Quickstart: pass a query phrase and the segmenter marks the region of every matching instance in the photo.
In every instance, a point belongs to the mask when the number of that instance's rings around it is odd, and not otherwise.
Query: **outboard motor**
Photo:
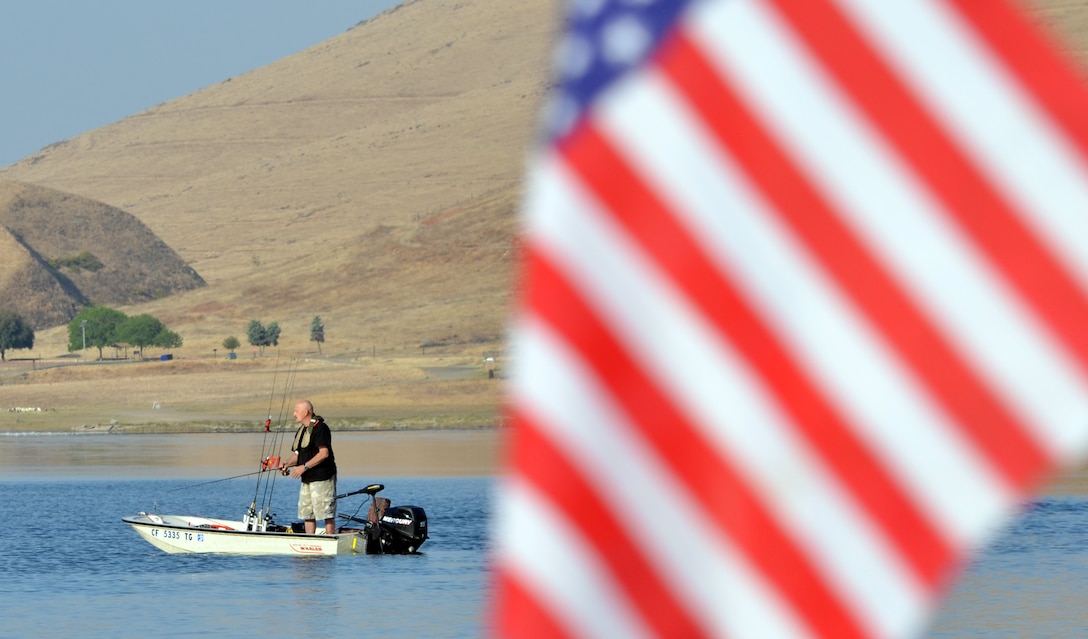
[[[381,516],[379,523],[381,553],[394,554],[415,553],[428,538],[427,517],[422,507],[406,505],[387,508]]]
[[[340,513],[338,517],[354,522],[365,524],[365,554],[410,554],[418,552],[419,548],[428,538],[427,516],[423,508],[416,506],[391,506],[390,500],[375,495],[384,489],[383,484],[372,484],[362,489],[337,496],[338,499],[361,493],[371,497],[369,512],[365,520],[354,516]]]

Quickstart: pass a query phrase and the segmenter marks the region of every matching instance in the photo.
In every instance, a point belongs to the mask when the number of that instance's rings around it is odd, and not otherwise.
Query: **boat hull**
[[[154,546],[168,553],[210,553],[260,555],[322,555],[365,554],[367,540],[361,531],[332,534],[310,534],[287,532],[247,531],[243,522],[182,515],[159,515],[142,513],[138,515],[121,518],[144,539]]]

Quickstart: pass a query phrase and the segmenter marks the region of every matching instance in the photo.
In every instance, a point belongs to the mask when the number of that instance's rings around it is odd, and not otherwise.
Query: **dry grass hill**
[[[411,0],[296,55],[54,145],[0,171],[0,179],[31,183],[98,200],[135,215],[206,280],[208,287],[124,311],[152,312],[185,338],[185,352],[209,352],[229,334],[243,335],[247,320],[278,321],[284,329],[283,348],[308,350],[309,325],[314,314],[323,317],[332,350],[416,347],[425,342],[500,339],[509,292],[514,230],[525,156],[548,80],[547,65],[557,2],[511,5],[493,0]]]
[[[185,339],[173,362],[60,369],[10,370],[0,374],[0,407],[43,407],[43,416],[0,417],[0,426],[36,427],[41,420],[67,423],[177,421],[260,415],[267,407],[275,366],[300,356],[297,393],[313,396],[326,412],[369,420],[427,420],[436,414],[479,424],[493,418],[500,388],[483,373],[482,356],[502,350],[515,256],[514,240],[524,164],[548,82],[550,47],[557,23],[558,1],[510,4],[494,0],[410,0],[331,39],[282,60],[49,147],[0,171],[0,180],[34,185],[96,200],[134,215],[201,275],[207,286],[151,301],[119,306],[126,314],[152,313]],[[245,327],[250,320],[277,321],[283,329],[279,349],[256,359],[245,345],[234,362],[223,361],[222,339],[233,334],[245,344]],[[67,334],[62,329],[39,330],[33,356],[53,360],[66,354]],[[320,359],[308,333],[315,314],[325,322],[325,340]]]
[[[115,306],[135,304],[203,286],[204,282],[177,254],[135,217],[121,210],[98,202],[33,185],[0,182],[0,233],[8,245],[0,275],[0,299],[20,314],[37,329],[67,323],[79,309],[91,302]]]
[[[459,414],[466,421],[486,422],[499,398],[498,386],[489,384],[479,364],[485,354],[501,352],[508,308],[512,298],[518,208],[526,156],[549,81],[550,46],[557,31],[560,0],[520,3],[497,0],[408,0],[401,5],[295,55],[46,148],[0,171],[0,180],[33,185],[99,201],[135,216],[206,281],[207,286],[119,307],[127,313],[152,313],[185,338],[174,362],[125,366],[12,369],[0,374],[0,406],[47,406],[60,418],[0,418],[0,427],[40,427],[48,421],[186,421],[249,417],[264,410],[277,357],[254,358],[244,346],[240,360],[223,362],[222,339],[235,334],[244,342],[248,320],[277,321],[284,329],[278,354],[297,359],[299,390],[356,421],[427,423],[435,415]],[[1088,63],[1088,10],[1080,0],[1034,0],[1040,18],[1060,32],[1071,50]],[[67,353],[64,329],[39,330],[34,356],[53,360]],[[10,276],[12,237],[0,233],[0,285]],[[308,337],[313,316],[324,319],[327,339],[320,356]]]

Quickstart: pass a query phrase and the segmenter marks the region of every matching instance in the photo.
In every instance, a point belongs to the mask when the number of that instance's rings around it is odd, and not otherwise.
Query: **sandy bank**
[[[289,447],[289,437],[277,439],[260,432],[243,434],[226,433],[182,434],[0,434],[0,479],[55,478],[223,478],[257,471],[264,455],[284,454]],[[492,475],[501,471],[504,431],[496,429],[360,432],[333,432],[333,444],[340,476],[382,481],[385,477]]]

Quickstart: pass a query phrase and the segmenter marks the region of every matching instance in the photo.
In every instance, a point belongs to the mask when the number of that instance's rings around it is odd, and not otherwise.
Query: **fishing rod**
[[[277,377],[279,369],[279,364],[280,354],[277,349],[276,359],[272,383],[272,387],[270,393],[269,403],[268,408],[269,415],[271,415],[272,407],[275,396],[276,377]]]
[[[370,525],[370,514],[367,520],[361,519],[357,516],[367,504],[373,504],[372,509],[375,519],[375,523],[379,520],[384,509],[379,509],[377,503],[376,494],[384,489],[384,484],[375,483],[358,490],[336,495],[335,499],[339,500],[351,496],[359,494],[365,494],[371,499],[365,500],[361,503],[353,514],[349,515],[342,513],[337,513],[337,516],[348,521]]]
[[[273,372],[272,385],[267,412],[268,416],[264,423],[264,439],[262,445],[262,455],[263,455],[275,448],[277,438],[276,433],[271,433],[272,418],[272,408],[276,390],[276,382],[278,377],[280,366],[280,355],[277,351]],[[272,438],[271,446],[269,446],[269,437],[270,433],[272,434]]]
[[[279,415],[279,426],[273,434],[271,445],[266,451],[276,462],[280,461],[282,444],[285,435],[284,424],[284,413],[290,392],[292,392],[297,370],[297,358],[288,362],[284,378],[283,390]],[[270,507],[272,500],[275,483],[274,475],[263,487],[263,497],[261,482],[258,480],[254,495],[254,505],[260,496],[263,506]],[[278,354],[273,380],[273,387],[270,393],[269,414],[271,415],[272,407],[276,392],[276,381],[280,367]]]
[[[269,467],[271,468],[263,468],[260,470],[252,472],[215,480],[192,485],[185,486],[173,489],[167,492],[174,492],[178,490],[188,489],[231,480],[250,476],[278,469]]]
[[[362,489],[338,495],[335,496],[335,499],[339,499],[358,494],[364,493],[372,496],[384,489],[384,484],[371,484]]]
[[[280,367],[280,355],[278,350],[274,366],[268,408],[268,419],[265,423],[265,433],[261,451],[264,461],[263,469],[271,465],[279,466],[280,458],[275,449],[279,440],[279,433],[273,433],[269,444],[269,436],[272,413],[272,407],[276,392],[276,384]],[[255,487],[253,502],[249,510],[253,511],[261,491],[261,481],[259,477]],[[266,484],[264,492],[267,496],[268,488]],[[270,482],[275,480],[274,475]]]

